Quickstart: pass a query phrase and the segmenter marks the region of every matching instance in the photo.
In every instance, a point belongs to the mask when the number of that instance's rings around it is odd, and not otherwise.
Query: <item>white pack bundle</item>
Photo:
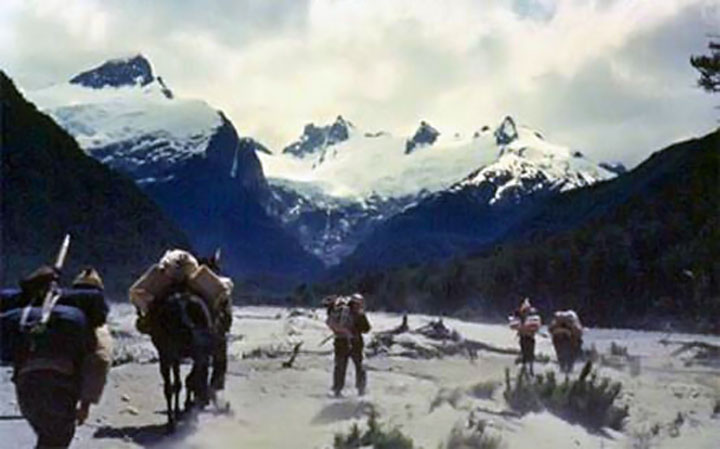
[[[336,336],[352,336],[353,330],[353,321],[352,311],[350,305],[352,298],[348,297],[336,297],[329,308],[329,312],[326,321],[326,323]]]
[[[211,269],[204,265],[202,265],[189,277],[188,284],[191,290],[200,295],[208,303],[212,310],[215,310],[223,300],[228,300],[231,298],[234,285],[231,279],[226,277],[216,275]]]
[[[525,334],[533,334],[539,331],[542,324],[541,318],[539,314],[535,313],[530,313],[526,318],[521,327],[521,332]]]
[[[555,314],[555,320],[557,324],[561,326],[565,326],[569,328],[574,332],[578,333],[582,333],[583,328],[581,323],[577,314],[574,310],[568,310],[566,311],[557,311]]]
[[[189,278],[198,270],[199,266],[198,262],[193,255],[186,251],[178,249],[173,249],[165,252],[158,265],[163,272],[175,281],[180,282],[184,281]]]

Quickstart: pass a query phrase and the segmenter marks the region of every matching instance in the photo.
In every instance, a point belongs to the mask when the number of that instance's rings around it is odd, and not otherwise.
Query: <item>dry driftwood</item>
[[[302,346],[303,342],[299,342],[294,345],[292,353],[290,359],[282,363],[282,368],[291,368],[299,353],[300,347]]]

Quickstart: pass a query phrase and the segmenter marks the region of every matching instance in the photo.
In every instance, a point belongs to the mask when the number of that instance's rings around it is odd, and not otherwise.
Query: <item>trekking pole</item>
[[[46,293],[43,301],[40,321],[32,329],[33,332],[42,332],[49,320],[52,310],[60,296],[58,281],[54,278],[50,284]],[[66,234],[55,262],[52,268],[58,273],[61,271],[68,253],[70,242],[70,234]],[[31,310],[32,304],[28,304],[24,310],[21,320],[21,325],[25,326]]]
[[[326,343],[332,338],[334,337],[334,334],[331,333],[331,334],[325,337],[318,345],[320,347],[324,345]]]

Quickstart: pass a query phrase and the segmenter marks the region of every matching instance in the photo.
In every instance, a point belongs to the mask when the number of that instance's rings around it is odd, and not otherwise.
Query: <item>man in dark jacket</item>
[[[367,333],[371,327],[364,310],[362,295],[356,294],[351,297],[349,304],[352,319],[349,332],[335,332],[334,345],[334,366],[333,385],[332,389],[335,397],[341,397],[344,386],[349,357],[354,362],[356,376],[356,387],[360,396],[365,394],[367,382],[367,377],[363,362],[363,355],[364,343],[362,334]],[[337,301],[332,301],[327,306],[328,316],[332,314],[334,307],[338,307]]]
[[[81,349],[83,355],[79,357],[70,352],[56,351],[26,352],[22,358],[16,359],[14,377],[19,407],[38,437],[37,448],[65,448],[69,446],[75,433],[76,422],[82,424],[87,418],[91,403],[98,403],[110,363],[111,339],[106,327],[102,326],[94,329],[87,328],[86,347]],[[49,268],[42,268],[21,282],[22,294],[28,302],[36,303],[42,296],[43,284],[56,278],[57,274],[50,274]],[[75,280],[74,287],[102,295],[102,281],[94,269],[86,269]],[[104,323],[107,310],[105,301],[99,309],[100,317],[90,317],[84,312],[80,312],[91,322],[100,320]],[[56,310],[63,306],[57,305]]]

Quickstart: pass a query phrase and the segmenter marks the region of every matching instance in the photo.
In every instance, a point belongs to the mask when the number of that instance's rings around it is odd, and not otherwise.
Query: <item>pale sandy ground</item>
[[[368,358],[369,395],[359,399],[352,388],[346,388],[347,397],[338,401],[327,396],[332,370],[331,343],[318,346],[327,333],[322,312],[307,311],[309,316],[290,317],[287,309],[264,307],[236,308],[233,329],[232,356],[225,395],[233,407],[229,415],[207,411],[200,414],[196,422],[187,419],[172,438],[164,435],[164,402],[157,364],[150,362],[154,352],[148,338],[134,333],[131,310],[126,307],[115,307],[111,325],[119,338],[117,355],[134,361],[113,368],[102,403],[91,411],[89,423],[79,428],[72,448],[128,448],[153,447],[204,448],[329,448],[335,432],[347,431],[353,422],[365,423],[366,412],[373,406],[388,425],[397,426],[414,440],[416,447],[435,449],[445,442],[453,426],[465,423],[470,415],[489,421],[489,433],[501,436],[506,448],[641,448],[720,448],[720,417],[712,417],[713,404],[720,395],[720,367],[686,363],[691,354],[671,355],[677,347],[659,344],[664,337],[682,341],[701,340],[720,345],[720,338],[620,330],[588,330],[585,340],[586,347],[594,344],[602,354],[613,341],[628,347],[629,354],[638,358],[639,374],[624,364],[599,367],[599,375],[622,381],[625,389],[619,400],[630,405],[630,417],[623,433],[608,431],[595,434],[546,412],[517,417],[502,415],[507,408],[502,396],[505,367],[515,369],[513,356],[480,351],[475,361],[459,356],[421,360],[397,355],[394,347],[389,354]],[[0,448],[32,448],[33,436],[27,424],[19,418],[9,373],[4,367],[0,373]],[[449,319],[445,323],[465,337],[503,348],[516,348],[515,335],[504,326],[472,323]],[[262,357],[248,358],[257,347],[271,351],[290,348],[297,341],[303,341],[303,350],[292,369],[280,368],[285,356],[274,359]],[[399,324],[399,316],[374,312],[369,316],[375,331],[386,330]],[[467,387],[489,380],[499,385],[490,399],[479,399],[467,392]],[[555,357],[548,338],[539,337],[537,352]],[[411,329],[427,323],[432,317],[411,315]],[[556,369],[553,362],[535,368],[539,372]],[[354,385],[352,364],[348,374],[348,386]],[[432,408],[438,397],[453,398]],[[423,338],[409,337],[421,345],[429,342]],[[672,424],[680,412],[683,423]]]

